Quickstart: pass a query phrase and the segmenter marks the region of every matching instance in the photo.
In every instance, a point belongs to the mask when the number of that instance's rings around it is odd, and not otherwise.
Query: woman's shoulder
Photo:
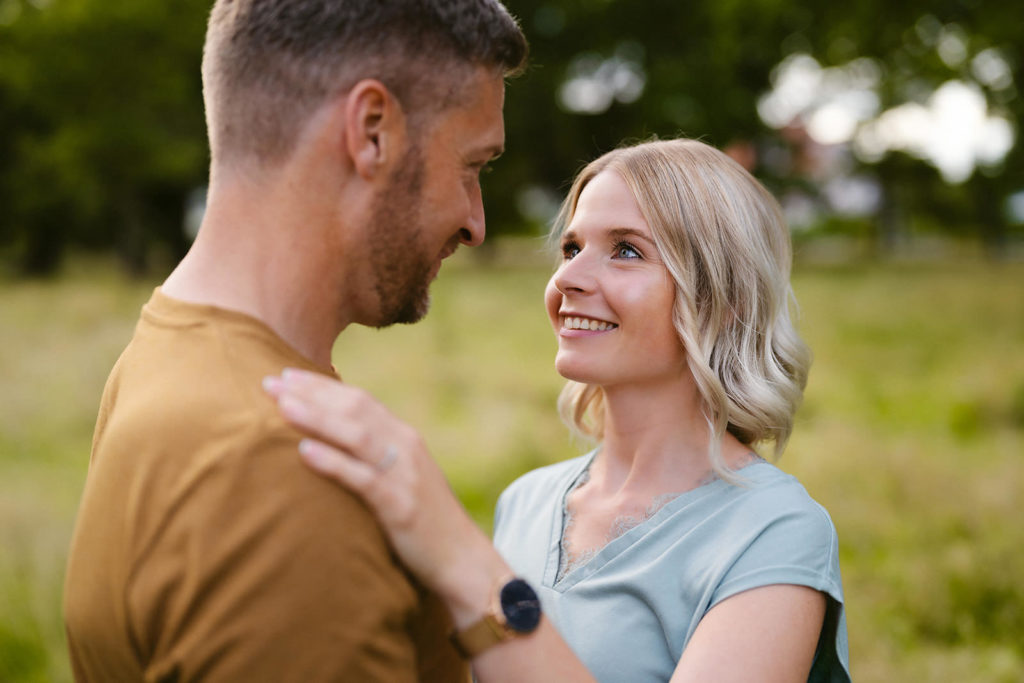
[[[745,468],[739,472],[744,481],[733,489],[733,513],[746,520],[757,520],[758,526],[784,529],[790,532],[819,539],[822,544],[835,543],[836,529],[827,509],[814,499],[796,477],[767,462],[761,462]]]
[[[760,463],[744,469],[741,473],[748,483],[731,491],[732,499],[718,509],[715,538],[730,540],[719,548],[729,568],[716,590],[717,600],[739,591],[771,583],[791,583],[810,586],[830,594],[839,602],[843,601],[838,562],[838,538],[836,528],[827,510],[812,497],[798,480],[769,463]]]
[[[592,457],[592,453],[541,467],[530,471],[522,475],[512,482],[503,492],[500,497],[500,501],[505,502],[526,498],[542,497],[547,498],[564,490],[584,469]]]
[[[825,512],[824,508],[812,497],[797,477],[784,471],[774,464],[767,461],[762,460],[742,469],[738,473],[742,480],[739,486],[743,491],[741,497],[748,504],[811,510]]]

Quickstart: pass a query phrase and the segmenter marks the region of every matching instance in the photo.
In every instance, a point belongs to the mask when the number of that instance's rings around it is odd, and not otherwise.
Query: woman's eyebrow
[[[631,237],[639,239],[653,245],[655,241],[647,234],[634,228],[620,227],[622,228],[614,228],[608,231],[608,234],[612,237],[617,239],[627,237]]]
[[[628,237],[636,238],[644,241],[652,245],[655,244],[651,236],[635,228],[621,227],[609,229],[605,231],[606,235],[612,239],[620,239]],[[572,230],[567,230],[561,234],[560,241],[579,241],[576,232]]]

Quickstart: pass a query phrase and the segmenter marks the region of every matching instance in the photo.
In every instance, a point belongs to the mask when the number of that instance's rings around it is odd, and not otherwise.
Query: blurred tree
[[[956,234],[977,236],[984,240],[993,255],[1000,255],[1009,237],[1010,221],[1003,207],[1010,195],[1024,189],[1024,148],[1018,139],[1024,131],[1024,99],[1019,93],[1024,56],[1024,15],[1015,2],[1003,0],[913,0],[895,4],[879,0],[840,4],[814,0],[815,31],[803,33],[808,50],[826,64],[841,64],[857,57],[870,57],[882,67],[881,107],[886,109],[910,102],[921,104],[944,84],[952,80],[977,86],[985,97],[988,108],[1012,122],[1017,141],[999,164],[979,168],[964,181],[950,181],[905,153],[889,154],[878,162],[865,164],[877,175],[886,199],[876,222],[882,243],[902,240],[910,222],[906,217],[909,213]],[[1009,70],[990,79],[979,73],[986,52],[999,54],[998,61]]]
[[[795,31],[809,27],[813,15],[801,6],[777,0],[681,3],[676,0],[647,0],[641,2],[618,0],[510,0],[507,5],[520,16],[531,43],[531,66],[527,74],[509,88],[507,110],[509,153],[488,180],[489,217],[494,233],[522,230],[517,206],[522,188],[540,185],[557,195],[582,163],[618,145],[624,139],[688,135],[721,146],[763,134],[764,128],[757,118],[755,101],[767,86],[771,69],[784,56],[784,40]]]
[[[810,0],[793,3],[770,0],[681,3],[670,0],[508,0],[509,7],[520,16],[531,40],[532,67],[508,92],[509,155],[487,180],[491,233],[522,229],[519,214],[524,198],[538,197],[540,184],[555,198],[581,163],[627,139],[684,134],[748,155],[757,173],[778,191],[794,186],[820,191],[819,181],[795,158],[805,151],[794,147],[793,130],[772,131],[759,120],[756,104],[770,88],[773,69],[789,55],[805,52],[827,67],[869,57],[882,75],[878,94],[880,110],[924,100],[950,79],[977,85],[976,57],[988,48],[997,49],[1009,67],[1011,83],[1019,82],[1024,16],[1015,3],[1004,0],[914,0],[896,4],[875,0],[847,4]],[[896,151],[844,171],[876,178],[883,197],[869,220],[882,247],[898,242],[912,220],[960,234],[980,235],[997,248],[1006,240],[1009,226],[1003,204],[1011,193],[1024,189],[1024,148],[1018,143],[998,165],[975,172],[965,181],[952,182],[905,151]],[[1001,89],[982,88],[992,110],[1013,123],[1018,133],[1024,120],[1024,100],[1013,87]],[[630,69],[639,75],[640,91],[622,99],[613,84],[628,79]],[[573,83],[577,107],[564,97]],[[957,48],[956,40],[962,40],[963,57],[947,54]],[[629,69],[615,68],[626,61]]]
[[[0,189],[7,209],[0,218],[0,237],[13,246],[25,270],[38,274],[52,272],[69,242],[90,247],[117,248],[132,271],[144,270],[150,244],[160,241],[181,253],[185,246],[181,231],[182,198],[190,188],[204,181],[206,160],[199,68],[207,0],[181,0],[171,3],[142,0],[0,0],[0,4],[20,6],[14,19],[0,29],[0,115],[8,132],[4,161],[0,163]]]
[[[924,99],[950,78],[977,84],[976,57],[988,48],[999,50],[1013,87],[981,89],[992,108],[1014,124],[1018,136],[1024,123],[1024,100],[1015,89],[1024,60],[1024,15],[1011,0],[910,0],[897,4],[875,0],[847,3],[770,0],[507,0],[531,40],[531,67],[509,88],[506,110],[509,152],[484,181],[490,234],[541,231],[574,172],[586,161],[626,140],[683,135],[700,138],[743,156],[776,191],[819,192],[821,180],[808,174],[791,130],[769,128],[758,116],[758,100],[771,89],[773,70],[788,56],[804,52],[826,68],[870,57],[882,75],[878,95],[881,110]],[[206,155],[199,70],[205,20],[212,0],[0,0],[0,191],[0,255],[18,260],[28,272],[54,271],[67,244],[118,250],[133,270],[142,270],[152,246],[161,245],[178,255],[187,247],[181,223],[187,194],[205,181]],[[1017,143],[1001,163],[953,184],[928,165],[900,150],[860,162],[858,169],[882,188],[883,198],[868,220],[883,244],[899,239],[910,219],[961,234],[976,234],[999,246],[1011,229],[1002,207],[1010,194],[1024,189],[1024,146]],[[963,59],[951,59],[948,50],[963,49]]]

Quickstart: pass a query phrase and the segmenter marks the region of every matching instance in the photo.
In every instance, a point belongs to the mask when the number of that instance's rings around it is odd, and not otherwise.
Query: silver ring
[[[388,444],[385,455],[376,463],[376,469],[380,472],[384,472],[394,465],[398,457],[399,453],[397,447],[392,444]]]

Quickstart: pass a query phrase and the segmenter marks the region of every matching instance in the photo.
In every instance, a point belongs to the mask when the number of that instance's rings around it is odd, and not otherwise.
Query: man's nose
[[[476,185],[470,198],[471,205],[469,215],[465,226],[461,228],[459,234],[461,243],[470,246],[479,246],[484,241],[486,232],[485,225],[485,216],[481,192],[478,184]]]

